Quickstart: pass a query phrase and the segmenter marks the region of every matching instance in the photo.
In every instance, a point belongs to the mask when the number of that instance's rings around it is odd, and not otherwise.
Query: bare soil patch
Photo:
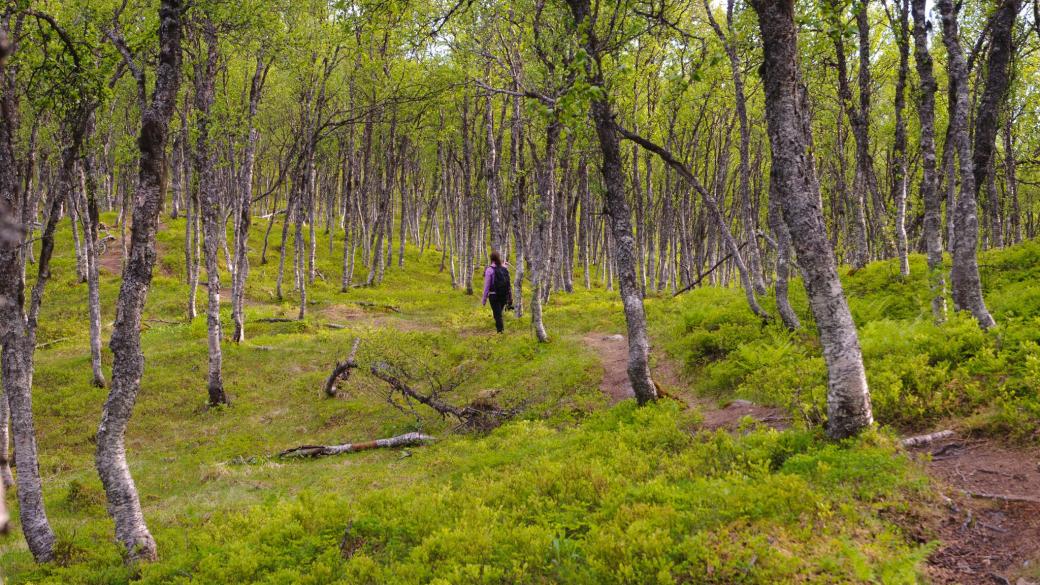
[[[660,388],[669,396],[700,410],[703,416],[702,429],[712,431],[720,429],[735,432],[748,417],[760,423],[776,428],[788,428],[789,417],[786,411],[780,408],[758,405],[746,400],[735,400],[720,408],[713,400],[696,397],[689,392],[680,390],[683,386],[674,366],[669,361],[660,361],[654,371],[655,380],[666,385],[667,389]],[[626,337],[619,334],[609,335],[601,333],[590,333],[583,338],[584,343],[600,357],[604,370],[600,388],[612,405],[635,396],[627,372],[628,348]]]
[[[749,401],[740,399],[731,401],[723,407],[702,407],[703,427],[707,430],[723,429],[729,431],[737,431],[748,417],[757,422],[776,429],[787,429],[790,425],[790,419],[788,413],[780,408],[759,405]]]
[[[406,332],[431,331],[440,330],[437,326],[410,318],[378,306],[370,307],[353,302],[332,304],[320,310],[320,315],[331,323],[344,326],[359,325],[375,328],[388,328]]]
[[[909,450],[923,461],[927,471],[937,483],[945,503],[934,529],[942,545],[929,557],[929,575],[933,582],[943,584],[999,584],[1026,585],[1040,582],[1040,470],[1040,450],[1009,448],[986,439],[968,439],[956,436]]]
[[[97,258],[99,268],[113,274],[121,274],[122,268],[122,257],[123,255],[122,242],[118,237],[105,238],[103,251]]]
[[[99,234],[103,243],[102,252],[97,258],[99,269],[115,275],[121,275],[123,266],[123,240],[120,236],[111,234],[112,228],[102,224],[99,227]],[[172,276],[173,272],[162,260],[164,253],[162,245],[156,241],[157,258],[155,265],[164,276]],[[160,223],[157,231],[162,231],[165,227]],[[128,228],[126,237],[130,237],[130,232]]]

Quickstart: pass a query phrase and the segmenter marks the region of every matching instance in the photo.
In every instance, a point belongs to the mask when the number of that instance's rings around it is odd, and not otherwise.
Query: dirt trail
[[[935,534],[924,536],[939,539],[942,545],[929,557],[929,574],[934,583],[1030,585],[1040,582],[1040,451],[1011,449],[987,440],[966,439],[956,436],[910,450],[922,462],[944,496],[945,506],[939,513]]]
[[[117,237],[107,237],[103,236],[104,240],[103,252],[97,258],[99,268],[106,271],[111,274],[121,274],[122,270],[122,259],[123,253],[122,244],[122,240]]]
[[[749,417],[774,428],[786,428],[789,424],[789,417],[783,409],[758,405],[745,400],[733,400],[720,408],[713,400],[696,397],[691,392],[680,390],[685,387],[672,363],[661,360],[653,372],[655,380],[670,395],[684,402],[690,407],[699,409],[703,417],[702,429],[711,431],[719,429],[736,430],[745,418]],[[583,338],[584,344],[599,356],[605,372],[599,387],[612,404],[635,397],[627,372],[628,347],[626,338],[619,334],[590,333]]]
[[[361,325],[375,329],[389,328],[404,332],[431,332],[440,331],[441,327],[437,324],[401,315],[387,307],[381,306],[365,306],[355,301],[346,301],[342,303],[332,304],[318,310],[321,316],[336,325]]]

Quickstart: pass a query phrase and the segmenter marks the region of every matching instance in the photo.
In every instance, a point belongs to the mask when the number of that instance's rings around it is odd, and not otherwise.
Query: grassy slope
[[[888,519],[905,514],[927,493],[927,485],[884,436],[871,435],[838,446],[825,442],[814,425],[822,408],[825,374],[813,336],[756,322],[735,290],[702,289],[677,299],[651,298],[648,309],[657,344],[683,363],[698,390],[725,398],[738,395],[791,408],[800,428],[784,433],[760,429],[740,437],[690,434],[697,417],[666,404],[639,410],[627,403],[609,410],[597,389],[600,362],[580,344],[584,332],[622,332],[620,305],[607,290],[555,295],[545,317],[554,342],[538,346],[524,324],[510,319],[506,336],[491,335],[490,316],[437,272],[440,255],[409,250],[406,270],[389,267],[383,287],[338,294],[338,260],[319,244],[320,278],[310,290],[309,318],[303,323],[248,323],[246,346],[225,345],[225,378],[233,407],[205,409],[205,319],[179,325],[188,291],[183,282],[183,222],[174,221],[161,234],[161,262],[146,312],[146,375],[128,438],[131,464],[162,559],[157,565],[124,568],[92,464],[92,440],[106,391],[90,388],[85,329],[85,287],[75,284],[70,255],[59,257],[44,311],[41,342],[68,338],[39,351],[35,403],[48,510],[60,537],[60,563],[34,567],[17,530],[0,541],[0,565],[13,583],[246,583],[516,583],[773,582],[796,579],[820,582],[915,582],[926,547],[913,546]],[[984,283],[1000,330],[986,335],[959,316],[940,328],[930,323],[922,259],[914,258],[914,279],[900,282],[894,263],[877,263],[848,280],[880,423],[905,430],[925,428],[945,418],[965,418],[972,427],[1027,439],[1036,423],[1040,298],[1033,272],[1040,246],[1027,244],[982,258]],[[434,446],[402,452],[380,451],[298,463],[272,460],[270,454],[301,443],[361,440],[419,428],[447,437],[448,424],[428,415],[421,422],[386,405],[378,381],[356,374],[337,400],[321,399],[319,389],[334,360],[343,358],[355,334],[365,339],[360,359],[415,356],[440,368],[467,372],[457,402],[494,387],[504,402],[524,401],[525,415],[486,437],[449,437]],[[272,263],[251,269],[247,317],[295,316],[294,298],[272,302],[277,255]],[[118,278],[105,274],[102,293],[109,324]],[[361,309],[356,300],[400,306],[401,315]],[[803,293],[795,291],[795,306],[806,316]],[[344,331],[325,328],[325,321],[348,325]],[[71,248],[67,228],[58,249]]]

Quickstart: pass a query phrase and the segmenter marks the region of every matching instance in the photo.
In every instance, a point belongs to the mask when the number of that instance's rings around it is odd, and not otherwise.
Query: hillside
[[[921,258],[913,257],[913,277],[902,281],[893,262],[875,263],[844,280],[861,337],[879,429],[839,444],[828,441],[817,424],[827,383],[811,329],[793,334],[751,316],[737,289],[699,288],[681,296],[648,298],[655,371],[672,399],[640,409],[629,399],[612,406],[600,383],[621,365],[593,341],[624,332],[616,293],[599,289],[553,294],[544,316],[551,343],[537,344],[524,321],[508,318],[506,335],[495,336],[489,312],[438,273],[439,253],[408,248],[404,268],[388,267],[384,286],[342,292],[319,276],[310,290],[310,315],[302,321],[259,322],[265,318],[293,318],[295,297],[273,301],[274,266],[254,260],[247,291],[247,336],[244,344],[226,343],[224,368],[230,407],[206,407],[204,318],[184,322],[183,222],[166,220],[159,239],[161,255],[142,333],[147,367],[127,442],[131,466],[161,552],[158,563],[124,566],[93,464],[93,437],[106,391],[92,387],[84,332],[85,290],[75,281],[74,256],[59,254],[41,323],[34,396],[46,505],[59,537],[56,562],[35,566],[17,529],[3,539],[0,563],[11,583],[646,583],[716,582],[917,582],[929,575],[983,582],[989,573],[1030,577],[1026,556],[976,574],[928,566],[948,548],[948,497],[965,498],[897,447],[896,437],[947,427],[988,446],[1004,445],[1029,464],[1040,405],[1035,392],[1040,374],[1040,292],[1035,274],[1040,245],[1032,242],[981,256],[984,288],[1000,327],[986,334],[963,315],[932,325]],[[496,401],[520,408],[516,419],[489,433],[452,433],[454,424],[422,406],[398,411],[386,399],[385,386],[365,369],[381,359],[413,364],[462,383],[443,398],[460,405],[491,389]],[[333,444],[387,437],[416,429],[439,437],[433,445],[302,460],[279,460],[277,452],[301,444]],[[740,425],[708,425],[704,422],[737,397],[787,412],[780,431],[749,417]],[[359,368],[330,400],[321,391],[332,366],[347,355],[353,338],[360,337]],[[104,323],[109,326],[119,278],[102,269]],[[318,273],[334,274],[336,261],[319,238]],[[1035,513],[1036,503],[984,501],[977,506],[999,505]],[[797,285],[791,296],[801,317],[809,321],[803,293]]]

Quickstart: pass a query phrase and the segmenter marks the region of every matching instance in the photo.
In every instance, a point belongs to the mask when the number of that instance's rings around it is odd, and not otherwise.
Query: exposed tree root
[[[990,499],[1008,502],[1025,502],[1029,503],[1040,504],[1040,498],[1036,497],[1022,495],[1002,494],[997,494],[981,492],[964,491],[965,494],[973,498]]]

